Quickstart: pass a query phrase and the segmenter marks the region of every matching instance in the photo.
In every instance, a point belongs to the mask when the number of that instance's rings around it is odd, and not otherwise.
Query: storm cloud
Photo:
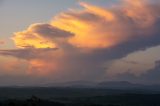
[[[160,29],[159,31],[160,23],[160,12],[159,3],[155,4],[145,0],[134,0],[134,2],[130,0],[124,0],[121,4],[115,7],[110,7],[108,8],[95,6],[87,3],[81,2],[80,5],[85,9],[79,10],[74,10],[72,9],[66,12],[62,12],[53,18],[50,23],[46,24],[32,24],[27,30],[19,32],[14,33],[13,39],[18,49],[14,50],[0,50],[1,55],[13,56],[22,59],[27,60],[30,64],[28,70],[29,75],[35,75],[46,76],[52,80],[50,81],[59,80],[63,81],[70,80],[101,80],[107,74],[109,67],[112,63],[112,61],[120,59],[127,56],[129,54],[140,50],[144,50],[148,48],[160,45]]]

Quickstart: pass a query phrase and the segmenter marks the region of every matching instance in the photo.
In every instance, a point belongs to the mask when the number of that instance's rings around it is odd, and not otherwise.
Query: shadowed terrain
[[[157,91],[145,89],[117,89],[97,88],[85,88],[65,87],[3,87],[1,88],[0,89],[0,106],[160,106],[160,91]]]

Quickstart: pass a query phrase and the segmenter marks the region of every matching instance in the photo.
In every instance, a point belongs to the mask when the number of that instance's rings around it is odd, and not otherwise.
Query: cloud
[[[140,64],[138,62],[134,61],[122,60],[123,62],[131,64]]]
[[[14,42],[18,49],[14,50],[1,50],[0,54],[6,56],[13,56],[18,58],[27,60],[29,64],[28,73],[30,75],[35,75],[46,76],[52,80],[48,81],[56,81],[79,80],[83,79],[86,80],[99,80],[104,78],[109,71],[109,66],[112,66],[112,61],[119,60],[125,57],[129,54],[140,50],[144,50],[150,47],[160,45],[160,33],[159,29],[160,25],[160,12],[159,4],[152,4],[144,0],[135,0],[134,2],[129,0],[124,0],[121,5],[108,8],[95,6],[87,3],[82,2],[80,5],[85,8],[81,10],[74,10],[72,9],[66,12],[61,13],[53,18],[53,20],[48,24],[32,24],[27,30],[20,32],[15,33],[13,37]],[[131,70],[123,71],[119,70],[118,74],[119,73],[128,73],[128,71],[132,74],[136,75],[139,72]],[[114,71],[116,70],[112,70],[113,73],[118,73]]]
[[[157,60],[155,63],[156,67],[159,67],[160,65],[160,60]]]
[[[110,9],[99,7],[82,2],[82,3],[79,4],[84,7],[84,10],[77,11],[73,10],[66,12],[60,14],[60,15],[56,16],[54,20],[52,21],[52,25],[59,28],[64,30],[69,31],[75,34],[75,36],[70,39],[69,40],[70,43],[75,46],[83,48],[89,48],[93,49],[106,48],[118,45],[129,40],[133,40],[137,38],[143,37],[147,37],[148,30],[151,31],[151,29],[154,25],[158,19],[158,15],[157,8],[155,8],[151,5],[147,4],[145,1],[141,1],[137,0],[133,2],[128,0],[124,0],[126,1],[122,4],[122,8],[121,6],[117,6],[116,8],[108,8]]]
[[[159,79],[160,81],[159,77],[160,71],[160,66],[159,61],[155,61],[155,67],[149,70],[145,73],[139,77],[140,76],[136,76],[130,73],[129,73],[122,74],[118,76],[113,80],[126,80],[131,81],[136,83],[151,84],[160,84]]]
[[[0,72],[0,76],[9,75],[14,75],[12,76],[16,75],[18,76],[21,75],[25,75],[27,71],[28,63],[26,60],[24,60],[13,57],[9,56],[11,57],[4,57],[0,56],[0,61],[1,59],[0,64],[1,69]]]
[[[5,41],[1,40],[0,41],[0,45],[6,44],[5,43]]]
[[[49,24],[42,24],[38,23],[40,24],[34,24],[30,26],[27,30],[20,32],[16,32],[14,35],[13,39],[17,47],[22,48],[55,48],[58,46],[54,43],[54,39],[55,41],[58,40],[60,38],[66,38],[74,35],[70,33],[54,27]]]
[[[60,54],[58,54],[59,52],[58,48],[43,48],[38,49],[32,48],[24,48],[26,49],[21,49],[5,50],[0,50],[0,52],[1,56],[5,56],[6,58],[16,57],[14,58],[19,59],[23,61],[11,62],[7,62],[7,64],[2,66],[5,67],[4,69],[17,70],[15,67],[23,66],[27,66],[26,69],[21,70],[21,71],[25,71],[25,74],[22,75],[28,75],[32,76],[33,75],[38,77],[48,75],[51,73],[49,72],[53,72],[55,67],[56,62],[58,62],[56,58],[59,57]],[[8,73],[9,75],[13,73]],[[11,60],[15,60],[13,59],[8,59]],[[24,60],[25,62],[25,63],[23,62]],[[7,55],[8,57],[6,57]],[[12,67],[13,65],[14,67]],[[10,64],[12,65],[9,65]],[[19,68],[18,69],[19,71]]]
[[[56,48],[51,48],[37,49],[31,48],[28,48],[24,49],[20,49],[6,50],[0,50],[0,54],[6,56],[13,56],[19,58],[25,59],[29,60],[33,58],[38,58],[43,57],[44,54],[50,52],[52,52],[58,49]]]
[[[63,37],[61,38],[66,38],[71,36],[74,35],[70,33],[63,30],[61,30],[48,24],[35,24],[31,26],[30,27],[28,30],[34,33],[35,33],[40,36],[44,36],[44,39],[46,37],[47,38],[48,37],[50,39],[59,38]]]

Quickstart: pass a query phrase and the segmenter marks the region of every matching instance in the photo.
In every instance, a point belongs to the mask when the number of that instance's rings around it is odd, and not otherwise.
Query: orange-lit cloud
[[[17,47],[22,48],[56,48],[56,42],[55,44],[54,39],[55,41],[59,38],[64,37],[72,36],[72,34],[68,32],[58,29],[48,24],[34,24],[30,26],[27,30],[20,32],[16,32],[14,35],[13,39]]]
[[[107,9],[95,6],[88,4],[84,2],[80,2],[80,5],[84,7],[86,10],[87,11],[92,14],[96,15],[103,18],[107,21],[114,21],[116,17],[115,18],[115,14],[110,10],[107,10]]]
[[[0,56],[0,61],[1,59],[0,64],[1,69],[0,72],[0,76],[3,75],[25,75],[28,69],[27,70],[28,64],[28,62],[24,60],[16,59],[18,58],[8,57],[4,57]]]
[[[30,66],[29,64],[29,70],[27,72],[28,75],[41,76],[48,76],[50,74],[54,74],[55,71],[56,73],[57,69],[56,63],[57,65],[57,63],[52,62],[54,61],[49,62],[42,60],[38,59],[34,59],[29,62]]]
[[[70,11],[61,13],[58,15],[54,17],[50,24],[34,24],[30,26],[27,30],[21,32],[17,32],[13,38],[15,42],[17,47],[24,48],[28,47],[39,48],[53,48],[58,47],[58,45],[65,42],[66,43],[76,47],[94,49],[108,48],[120,44],[129,40],[132,40],[138,37],[143,37],[147,35],[148,31],[151,31],[152,28],[158,18],[159,14],[157,14],[157,9],[156,11],[153,7],[149,5],[146,0],[135,0],[134,2],[129,0],[124,0],[121,6],[114,7],[110,8],[104,8],[85,3],[86,2],[81,2],[80,5],[85,8],[82,10],[75,10],[71,9]]]
[[[72,9],[66,12],[62,12],[53,18],[50,23],[46,24],[33,24],[26,30],[19,32],[14,33],[13,39],[17,48],[19,49],[14,50],[0,50],[1,55],[13,56],[19,58],[27,60],[29,64],[28,71],[29,75],[45,76],[49,76],[54,79],[56,75],[60,80],[63,75],[63,79],[90,79],[92,80],[100,78],[106,74],[106,70],[107,71],[112,73],[110,74],[125,73],[129,71],[124,71],[118,70],[118,72],[114,72],[114,68],[113,68],[116,64],[110,65],[111,61],[120,59],[124,57],[133,52],[150,47],[155,46],[160,44],[159,30],[160,22],[159,15],[160,8],[154,4],[151,4],[145,0],[124,0],[121,5],[116,6],[107,8],[95,6],[87,3],[81,2],[80,5],[84,8],[81,10],[74,10]],[[139,75],[139,72],[133,72],[136,66],[132,64],[130,68],[134,68],[129,72],[135,75]],[[136,68],[139,71],[141,71],[141,63]],[[142,73],[151,67],[143,69]],[[122,66],[120,62],[117,66]],[[90,52],[83,52],[87,50]],[[114,66],[111,68],[108,66]]]
[[[107,9],[108,8],[103,8],[92,5],[83,2],[79,4],[84,7],[84,10],[78,11],[70,10],[72,11],[61,13],[60,15],[56,16],[54,20],[52,21],[52,25],[61,29],[71,32],[75,34],[75,36],[69,39],[69,43],[77,47],[94,49],[105,48],[111,47],[126,41],[134,39],[138,33],[143,33],[152,27],[157,19],[157,14],[154,9],[150,6],[149,7],[145,1],[135,0],[134,2],[129,0],[125,0],[122,7],[111,8]]]
[[[155,9],[145,2],[147,2],[147,0],[134,0],[134,2],[130,0],[125,0],[126,2],[124,3],[123,12],[128,17],[134,22],[137,27],[141,28],[145,28],[150,27],[154,24],[156,19],[157,19],[159,14],[156,13]]]

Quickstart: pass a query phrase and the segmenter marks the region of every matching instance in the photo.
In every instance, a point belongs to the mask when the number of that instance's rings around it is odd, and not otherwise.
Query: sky
[[[39,85],[49,83],[76,81],[91,81],[95,82],[108,81],[129,81],[134,83],[153,84],[160,84],[160,55],[159,57],[160,49],[160,4],[159,0],[84,0],[19,0],[0,0],[0,68],[0,86],[9,85]]]

